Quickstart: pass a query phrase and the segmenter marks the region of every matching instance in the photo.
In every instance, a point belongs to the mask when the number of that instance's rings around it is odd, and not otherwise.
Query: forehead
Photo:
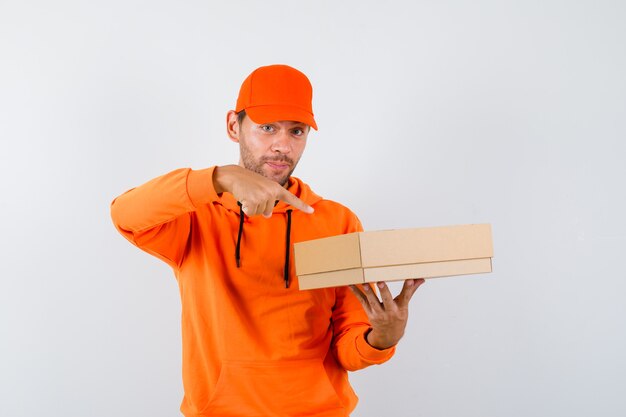
[[[286,127],[299,126],[307,126],[305,123],[297,121],[285,120],[278,120],[280,121],[275,121],[264,123],[261,124],[266,124],[281,125]]]
[[[257,123],[253,121],[250,117],[246,117],[250,124],[254,126],[269,125],[273,125],[288,129],[289,128],[299,127],[303,128],[306,127],[310,127],[306,123],[297,121],[289,120],[282,120],[274,121],[263,123]]]

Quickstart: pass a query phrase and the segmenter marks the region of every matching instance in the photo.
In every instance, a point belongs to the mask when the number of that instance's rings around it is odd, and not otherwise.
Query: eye
[[[265,132],[272,132],[274,131],[274,127],[271,125],[260,125],[261,129]]]
[[[304,134],[304,130],[301,128],[296,128],[292,131],[294,135],[298,136],[302,136]]]

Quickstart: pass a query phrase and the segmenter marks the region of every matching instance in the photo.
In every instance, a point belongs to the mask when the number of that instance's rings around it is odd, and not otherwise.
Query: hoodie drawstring
[[[240,219],[239,222],[238,239],[237,237],[236,249],[235,254],[236,264],[239,269],[240,265],[240,251],[242,234],[243,230],[244,220],[244,214],[242,204],[239,202],[237,202],[238,205],[240,210],[239,215]]]
[[[284,276],[285,288],[289,288],[290,257],[291,235],[291,217],[292,209],[286,210],[287,216],[286,245],[285,253]],[[237,240],[235,254],[236,264],[239,269],[241,262],[241,257],[240,253],[241,249],[241,242],[243,230],[245,216],[241,202],[237,202],[239,209],[239,227]]]
[[[285,259],[284,274],[285,288],[289,288],[289,279],[290,247],[291,222],[291,214],[293,210],[289,209],[286,211],[287,215],[287,220],[286,243],[286,248]]]

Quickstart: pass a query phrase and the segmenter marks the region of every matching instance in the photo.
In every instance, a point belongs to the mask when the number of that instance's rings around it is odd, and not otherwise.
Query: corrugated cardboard
[[[412,278],[429,278],[491,272],[491,258],[494,256],[490,224],[452,226],[363,232],[336,236],[294,244],[296,271],[298,276],[300,289],[311,289],[381,281],[391,281]]]

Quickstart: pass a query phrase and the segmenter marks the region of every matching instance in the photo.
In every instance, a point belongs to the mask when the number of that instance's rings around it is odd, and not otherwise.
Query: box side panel
[[[430,278],[470,274],[487,273],[492,271],[491,258],[480,258],[478,259],[462,260],[439,262],[393,266],[373,268],[366,268],[364,271],[364,282],[392,281],[409,279],[414,278]]]
[[[341,286],[356,284],[360,284],[364,283],[363,268],[355,268],[355,269],[327,272],[298,276],[299,288],[301,290],[321,288]]]
[[[493,247],[491,233],[491,226],[487,224],[481,224],[413,229],[407,229],[367,232],[362,232],[360,236],[362,267],[376,267],[390,265],[399,265],[415,263],[434,262],[465,259],[488,258],[493,257]]]
[[[295,266],[297,275],[304,275],[329,271],[342,270],[361,267],[358,232],[349,234],[341,235],[295,243],[294,248]]]

